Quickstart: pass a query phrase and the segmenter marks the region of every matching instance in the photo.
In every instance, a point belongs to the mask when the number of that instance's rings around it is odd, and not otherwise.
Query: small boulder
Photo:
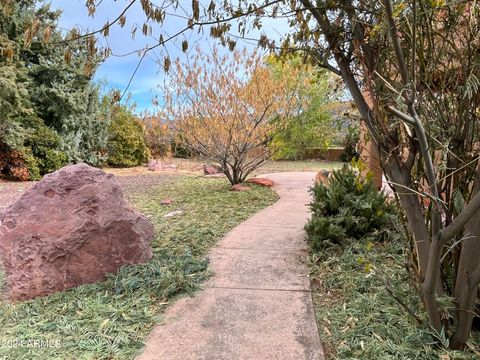
[[[251,183],[263,186],[270,187],[274,186],[275,184],[273,181],[267,178],[251,178],[245,181],[248,183]]]
[[[113,175],[85,164],[69,165],[46,176],[23,194],[15,203],[0,213],[0,255],[6,275],[8,295],[13,300],[25,300],[71,288],[81,284],[92,283],[103,280],[106,273],[115,273],[121,265],[141,263],[151,258],[152,254],[150,243],[154,236],[154,227],[148,219],[128,205]]]
[[[236,185],[232,185],[230,189],[232,191],[249,191],[251,188],[247,186],[240,184],[234,184]]]
[[[217,167],[204,164],[203,167],[203,171],[204,175],[213,175],[220,174],[222,173],[221,169],[220,169]]]
[[[148,170],[153,171],[160,171],[164,169],[163,165],[161,161],[162,160],[154,159],[150,159],[148,165]]]
[[[166,205],[167,206],[172,205],[173,201],[174,200],[170,198],[166,198],[162,200],[161,200],[160,204],[162,205]]]

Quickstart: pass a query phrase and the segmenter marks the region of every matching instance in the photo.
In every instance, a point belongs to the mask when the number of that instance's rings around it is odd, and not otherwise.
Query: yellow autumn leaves
[[[176,61],[170,80],[164,89],[165,95],[165,117],[169,119],[180,132],[188,145],[204,156],[243,158],[251,150],[257,148],[265,148],[267,143],[276,133],[284,128],[286,123],[301,107],[302,101],[296,88],[290,83],[297,70],[285,63],[282,73],[289,75],[273,74],[270,68],[263,63],[263,58],[256,52],[250,53],[245,50],[222,55],[216,47],[208,55],[198,48],[195,53],[185,62]]]

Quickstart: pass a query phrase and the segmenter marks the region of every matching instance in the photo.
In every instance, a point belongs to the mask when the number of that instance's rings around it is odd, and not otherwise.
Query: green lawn
[[[132,203],[152,220],[156,228],[156,238],[153,243],[154,257],[148,264],[125,267],[102,283],[82,286],[68,291],[14,305],[4,302],[0,304],[0,359],[49,359],[130,359],[142,348],[143,342],[155,323],[159,322],[165,309],[174,296],[194,291],[200,282],[208,276],[206,253],[211,246],[229,230],[259,210],[275,202],[278,197],[270,189],[253,186],[250,192],[231,192],[225,179],[208,179],[173,175],[167,182],[157,186],[150,186],[144,191],[138,191],[142,186],[126,190],[126,195]],[[34,340],[49,341],[52,348],[32,348]],[[167,197],[175,199],[172,206],[160,206],[160,201]],[[168,218],[163,217],[166,213],[181,210],[182,214]]]
[[[268,161],[261,167],[254,172],[257,174],[263,174],[273,172],[300,171],[318,171],[322,169],[326,169],[330,170],[342,168],[343,162],[333,162],[318,160],[307,160],[287,161],[281,160],[283,161]]]

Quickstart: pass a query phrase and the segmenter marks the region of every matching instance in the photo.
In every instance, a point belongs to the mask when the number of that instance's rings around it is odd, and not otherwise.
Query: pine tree
[[[31,178],[52,171],[68,162],[72,163],[82,161],[96,165],[105,158],[108,122],[100,116],[98,95],[98,87],[93,83],[92,78],[99,64],[99,59],[85,51],[88,40],[69,41],[67,52],[75,54],[73,62],[66,62],[64,38],[57,25],[60,12],[54,11],[42,0],[23,0],[6,4],[0,3],[0,170],[4,174],[24,178],[26,176],[16,176],[15,166],[23,169],[27,167]],[[46,137],[50,141],[43,141]]]

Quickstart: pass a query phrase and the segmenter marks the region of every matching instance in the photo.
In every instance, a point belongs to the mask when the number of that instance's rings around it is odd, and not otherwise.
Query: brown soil
[[[137,168],[131,169],[105,169],[108,172],[114,173],[117,181],[124,191],[127,196],[138,191],[144,191],[154,187],[169,183],[178,176],[184,174],[184,172],[160,172],[142,171]],[[35,182],[16,182],[0,180],[0,211],[6,208],[18,199],[24,192],[35,184]]]

